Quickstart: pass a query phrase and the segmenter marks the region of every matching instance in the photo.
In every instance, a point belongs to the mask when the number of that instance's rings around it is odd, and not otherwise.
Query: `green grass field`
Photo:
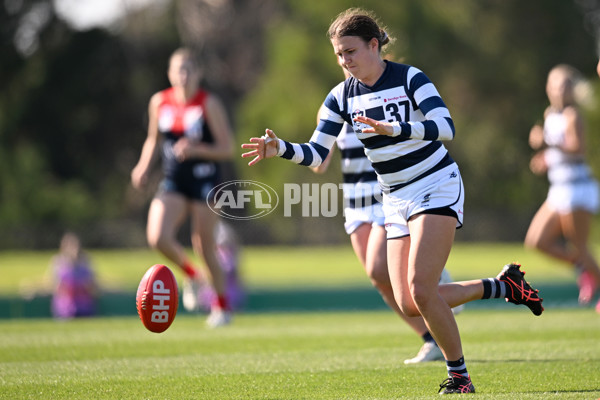
[[[437,387],[446,375],[443,361],[405,367],[401,360],[413,356],[421,345],[420,340],[390,313],[382,312],[340,312],[239,315],[232,326],[217,330],[204,329],[202,317],[186,315],[177,318],[169,330],[160,335],[146,332],[136,317],[81,320],[62,323],[49,320],[5,320],[0,323],[0,399],[366,399],[403,399],[436,398]],[[533,317],[527,310],[515,308],[509,311],[467,310],[457,317],[462,333],[466,360],[478,393],[474,397],[485,399],[595,399],[600,397],[600,324],[598,316],[590,309],[549,310],[541,317]]]
[[[444,362],[405,366],[403,360],[415,355],[421,344],[420,339],[392,313],[386,310],[356,311],[256,312],[249,310],[236,315],[233,326],[215,330],[204,328],[204,316],[181,313],[167,332],[158,335],[146,331],[136,315],[59,322],[49,319],[0,319],[0,399],[401,399],[436,398],[439,383],[445,378]],[[487,308],[469,307],[457,317],[468,367],[477,391],[472,397],[486,399],[600,399],[600,316],[591,308],[569,307],[551,298],[560,294],[549,292],[547,311],[540,317],[534,317],[525,307],[507,306]],[[327,248],[247,248],[243,256],[243,272],[249,291],[267,288],[276,289],[370,287],[349,246]],[[532,283],[567,288],[572,297],[575,282],[572,272],[541,256],[511,244],[459,244],[455,248],[447,266],[455,279],[471,279],[496,275],[503,264],[514,260],[522,262]],[[100,278],[105,286],[134,292],[144,271],[152,264],[166,262],[148,250],[95,250],[90,252]],[[0,252],[0,296],[18,296],[22,290],[40,285],[51,253]]]

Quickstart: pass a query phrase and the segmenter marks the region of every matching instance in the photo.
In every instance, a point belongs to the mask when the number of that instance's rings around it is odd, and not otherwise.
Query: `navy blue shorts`
[[[210,192],[219,182],[215,179],[176,180],[169,178],[164,178],[160,184],[159,188],[159,192],[176,193],[180,194],[190,200],[204,202],[213,201],[214,193]]]

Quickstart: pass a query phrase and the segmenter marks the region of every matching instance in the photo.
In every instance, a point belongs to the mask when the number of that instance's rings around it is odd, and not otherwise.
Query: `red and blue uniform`
[[[161,92],[162,100],[158,108],[158,129],[164,140],[162,150],[163,170],[165,177],[160,187],[163,191],[179,193],[190,199],[204,201],[211,189],[219,183],[220,176],[218,162],[197,158],[181,161],[177,160],[173,152],[173,147],[178,140],[185,137],[191,142],[202,143],[213,143],[214,139],[208,126],[205,105],[208,94],[205,90],[200,90],[187,102],[183,104],[176,102],[174,88],[169,88]]]

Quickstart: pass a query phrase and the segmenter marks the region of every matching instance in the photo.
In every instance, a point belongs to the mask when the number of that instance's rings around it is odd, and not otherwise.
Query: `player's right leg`
[[[351,236],[351,241],[359,259],[362,259],[364,269],[372,284],[379,292],[386,304],[399,315],[403,316],[394,298],[393,290],[390,280],[387,263],[387,244],[385,227],[380,226],[367,223],[361,225]],[[361,251],[362,255],[357,254]]]
[[[147,240],[150,246],[158,251],[182,270],[185,275],[182,300],[185,309],[189,311],[197,311],[199,307],[197,295],[199,288],[203,279],[199,270],[195,268],[189,260],[183,248],[176,238],[177,231],[187,214],[187,199],[175,192],[166,192],[162,191],[153,200],[150,206],[147,225]]]
[[[212,285],[216,296],[211,305],[211,312],[207,320],[207,325],[212,328],[228,325],[231,321],[232,316],[226,286],[226,276],[224,271],[217,256],[217,250],[215,234],[215,228],[219,217],[204,202],[196,201],[191,205],[192,222],[191,226],[192,232],[192,244],[198,256],[203,258],[207,267]]]
[[[439,280],[452,246],[457,219],[445,215],[421,214],[413,217],[409,220],[410,235],[388,241],[388,250],[391,280],[394,284],[395,293],[398,286],[400,304],[403,311],[412,313],[416,311],[422,315],[429,329],[444,354],[448,378],[444,383],[444,393],[455,393],[455,386],[462,385],[459,380],[469,383],[463,392],[468,393],[475,390],[471,383],[463,355],[459,330],[450,307],[440,292]],[[407,282],[398,285],[398,279]]]
[[[506,265],[497,277],[496,282],[501,285],[504,284],[504,296],[507,301],[516,304],[521,304],[526,306],[531,310],[533,314],[537,316],[541,315],[544,310],[542,303],[543,299],[538,296],[538,290],[533,289],[530,285],[524,278],[525,272],[520,270],[520,264],[512,263]],[[492,283],[489,283],[491,288]],[[493,285],[496,286],[495,282]],[[485,281],[490,282],[490,280]]]
[[[350,235],[352,246],[357,257],[363,266],[374,287],[377,289],[385,303],[423,339],[424,343],[416,356],[405,360],[404,364],[411,364],[439,360],[443,360],[443,356],[440,350],[421,317],[407,317],[401,311],[395,300],[387,265],[387,243],[385,227],[369,222],[363,222],[356,226],[355,221],[348,221],[348,213],[346,227]]]
[[[583,209],[577,209],[567,213],[560,214],[560,220],[563,232],[576,251],[577,257],[576,270],[579,274],[577,282],[580,289],[579,300],[580,304],[588,304],[593,298],[597,289],[600,284],[600,269],[596,260],[588,246],[593,214]]]
[[[553,210],[547,201],[542,204],[532,220],[528,229],[524,243],[527,248],[536,249],[550,256],[564,261],[570,264],[574,263],[576,259],[575,253],[567,248],[561,240],[563,233],[559,214]]]
[[[166,257],[181,268],[187,259],[183,248],[177,240],[176,235],[177,231],[186,215],[187,201],[184,197],[178,194],[169,192],[162,192],[157,195],[151,203],[148,216],[147,229],[146,233],[148,242],[151,247],[159,251]]]

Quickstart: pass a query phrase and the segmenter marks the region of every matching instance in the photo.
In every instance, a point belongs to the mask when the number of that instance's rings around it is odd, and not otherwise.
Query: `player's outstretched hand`
[[[250,167],[265,158],[270,158],[277,155],[279,142],[276,136],[272,130],[266,129],[265,135],[261,137],[253,137],[249,139],[250,143],[245,143],[241,145],[241,148],[246,149],[250,149],[252,150],[242,154],[242,158],[250,157],[254,157],[248,164]]]
[[[362,133],[374,133],[382,135],[392,136],[394,132],[394,128],[393,128],[392,124],[375,120],[374,119],[362,116],[357,116],[353,119],[360,123],[370,126],[369,128],[362,129]]]

